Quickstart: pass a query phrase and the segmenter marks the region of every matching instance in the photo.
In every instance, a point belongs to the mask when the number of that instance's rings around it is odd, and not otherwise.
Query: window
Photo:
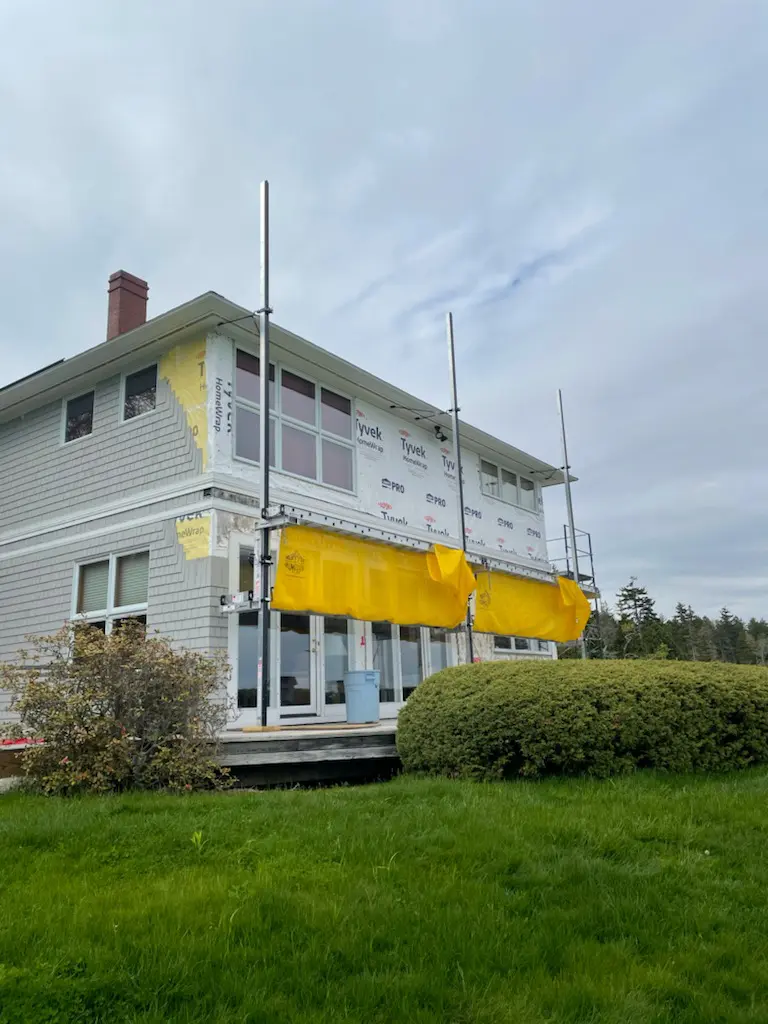
[[[450,633],[444,629],[430,628],[429,633],[430,667],[431,674],[433,674],[449,666],[450,662]]]
[[[145,626],[148,591],[149,551],[120,556],[113,555],[108,558],[79,566],[77,572],[75,613],[79,621],[102,628],[109,634],[121,620],[127,617],[140,619]]]
[[[494,638],[494,646],[496,650],[512,651],[512,638],[508,636],[504,636],[496,635]]]
[[[157,366],[155,365],[125,377],[123,418],[126,420],[131,419],[155,409],[156,405],[157,381]]]
[[[347,439],[351,439],[352,433],[351,401],[325,388],[321,388],[321,423],[323,430]]]
[[[415,626],[395,625],[385,622],[372,622],[371,627],[372,669],[380,671],[380,701],[398,703],[405,700],[427,676],[446,668],[454,662],[453,646],[451,632],[444,629]]]
[[[380,671],[380,702],[394,702],[396,695],[395,666],[395,645],[394,628],[389,622],[372,622],[373,655],[373,669]]]
[[[517,503],[517,479],[516,474],[501,468],[501,496],[503,500],[515,504]]]
[[[258,406],[260,402],[260,361],[258,357],[241,350],[237,350],[236,359],[236,396],[247,400]],[[270,409],[275,409],[275,365],[270,364],[270,394],[269,401]]]
[[[535,511],[536,507],[535,484],[531,480],[521,477],[520,480],[520,504],[525,508]]]
[[[258,463],[260,455],[260,413],[238,404],[235,411],[236,456]],[[270,420],[271,430],[269,442],[270,446],[270,465],[274,467],[276,463],[275,455],[276,449],[276,434],[277,428],[275,419],[271,416]]]
[[[537,640],[536,643],[537,647],[540,652],[550,653],[550,648],[549,641],[543,640]]]
[[[147,618],[145,614],[140,615],[122,616],[124,617],[114,619],[112,625],[112,634],[118,632],[128,621],[139,624],[142,628],[142,632],[146,632],[146,624]]]
[[[400,626],[400,650],[402,674],[402,687],[404,700],[410,695],[424,678],[421,645],[421,629],[416,626]]]
[[[316,457],[317,453],[317,439],[314,434],[285,423],[282,429],[282,468],[287,472],[310,479],[316,479],[317,473]]]
[[[77,612],[81,614],[88,614],[106,609],[108,602],[109,559],[105,561],[82,566],[80,572]]]
[[[349,651],[348,620],[340,617],[325,617],[323,624],[323,649],[325,692],[325,704],[345,704],[344,676],[349,666]]]
[[[481,459],[481,488],[484,493],[496,497],[500,497],[499,486],[499,480],[498,467]]]
[[[323,483],[349,491],[353,490],[353,453],[352,448],[337,444],[326,438],[322,438],[322,453]]]
[[[239,578],[238,589],[240,593],[254,590],[255,574],[254,576],[255,558],[254,548],[249,548],[241,547],[239,550]]]
[[[533,480],[520,476],[513,472],[481,459],[480,473],[481,477],[481,489],[483,493],[500,499],[508,503],[521,506],[532,511],[536,511],[536,487]]]
[[[260,656],[259,611],[243,612],[238,615],[238,671],[237,675],[238,691],[237,703],[239,708],[258,708],[258,667]]]
[[[529,640],[525,638],[515,637],[514,640],[514,646],[516,651],[530,651],[530,645]]]
[[[314,426],[316,422],[316,413],[315,384],[287,370],[283,370],[281,374],[281,408],[283,415]]]
[[[270,408],[275,413],[271,419],[270,464],[292,475],[321,482],[329,486],[347,491],[354,491],[354,443],[351,399],[283,367],[270,366]],[[236,357],[235,457],[254,463],[259,461],[260,411],[259,402],[260,365],[257,357],[238,349]],[[274,382],[279,379],[279,394]]]
[[[147,603],[148,585],[148,573],[149,559],[148,552],[119,557],[117,561],[115,606],[119,608],[130,607]]]
[[[90,435],[93,429],[94,391],[74,399],[67,401],[65,416],[65,432],[64,441],[67,443]]]

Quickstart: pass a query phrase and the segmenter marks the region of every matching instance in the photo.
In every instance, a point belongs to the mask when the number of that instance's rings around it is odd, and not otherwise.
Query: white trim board
[[[71,528],[155,504],[162,501],[183,497],[189,494],[193,494],[213,486],[211,473],[185,479],[182,486],[178,483],[160,488],[138,492],[132,496],[53,520],[43,520],[37,528],[26,528],[15,533],[0,533],[0,548],[5,545],[17,543],[62,530]]]
[[[185,516],[195,512],[214,511],[211,499],[205,499],[191,505],[179,506],[157,512],[153,515],[141,517],[82,533],[52,540],[42,544],[34,545],[4,553],[0,551],[0,563],[18,558],[23,558],[29,555],[110,535],[126,530],[172,521],[181,516]]]

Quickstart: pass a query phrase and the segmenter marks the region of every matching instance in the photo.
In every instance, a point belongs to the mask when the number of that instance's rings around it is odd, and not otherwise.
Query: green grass
[[[64,801],[13,794],[0,797],[0,1024],[163,1022],[222,1024],[316,1022],[440,1024],[558,1022],[630,1024],[768,1021],[768,772],[763,770],[717,778],[666,778],[644,774],[605,783],[573,780],[491,785],[408,779],[357,789],[173,797],[146,795]]]

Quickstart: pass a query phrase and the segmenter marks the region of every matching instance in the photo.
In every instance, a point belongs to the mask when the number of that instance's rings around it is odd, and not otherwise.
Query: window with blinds
[[[118,609],[147,603],[148,591],[149,552],[143,552],[117,558],[116,577],[116,589],[114,606]]]
[[[108,606],[109,560],[81,566],[79,576],[79,589],[77,607],[78,613],[103,612]]]
[[[146,622],[146,616],[140,614],[146,609],[148,598],[149,551],[119,556],[111,555],[101,561],[82,565],[78,568],[76,611],[78,621],[103,629],[108,635],[118,626],[120,621],[126,617],[139,618]]]

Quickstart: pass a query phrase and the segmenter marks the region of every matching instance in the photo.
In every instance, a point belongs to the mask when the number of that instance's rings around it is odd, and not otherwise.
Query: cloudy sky
[[[635,574],[670,612],[678,598],[707,613],[727,604],[742,615],[768,615],[768,475],[765,464],[768,327],[768,4],[763,0],[536,0],[221,0],[210,2],[4,0],[0,7],[0,384],[104,339],[108,274],[121,267],[150,280],[150,316],[212,288],[249,307],[258,305],[258,184],[267,177],[272,186],[273,302],[277,322],[442,406],[448,403],[443,314],[455,312],[463,416],[544,459],[560,464],[555,390],[564,388],[578,525],[593,532],[599,581],[608,596]],[[549,493],[548,534],[562,532],[562,497]]]

